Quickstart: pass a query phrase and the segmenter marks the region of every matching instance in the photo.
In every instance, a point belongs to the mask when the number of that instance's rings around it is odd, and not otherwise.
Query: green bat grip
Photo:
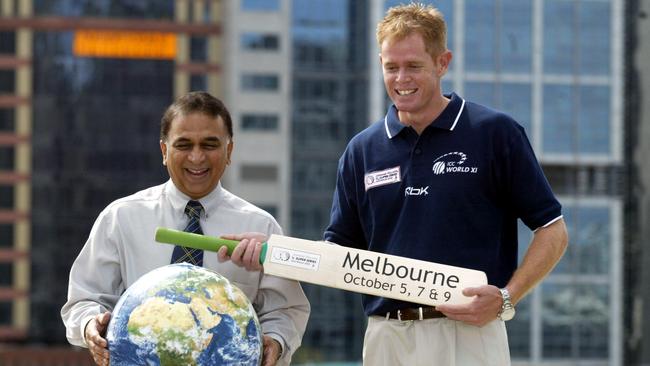
[[[232,255],[232,252],[239,242],[235,240],[231,240],[213,237],[166,228],[160,227],[156,229],[155,238],[157,242],[169,244],[180,245],[186,247],[216,252],[220,247],[225,246],[228,248],[228,255]],[[265,241],[262,245],[259,261],[263,264],[266,256],[267,248],[267,244]]]

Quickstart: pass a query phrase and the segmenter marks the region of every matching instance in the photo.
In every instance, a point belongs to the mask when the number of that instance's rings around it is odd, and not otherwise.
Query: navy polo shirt
[[[339,161],[336,189],[334,195],[330,223],[324,234],[325,240],[351,247],[485,271],[490,284],[501,287],[506,285],[517,267],[517,217],[533,230],[549,224],[561,217],[561,206],[554,196],[522,127],[506,114],[464,100],[455,94],[451,94],[448,106],[419,136],[414,129],[400,123],[395,106],[391,106],[385,118],[371,125],[352,139]],[[390,299],[364,295],[363,304],[366,315],[383,315],[388,311],[417,305]]]

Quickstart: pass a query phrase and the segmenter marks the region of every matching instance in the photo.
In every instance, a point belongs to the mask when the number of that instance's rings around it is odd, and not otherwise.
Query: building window
[[[273,131],[278,129],[279,121],[279,117],[275,114],[243,114],[241,121],[241,128],[244,130],[254,130]]]
[[[293,185],[303,191],[317,191],[321,192],[329,189],[335,184],[338,165],[336,161],[327,161],[323,160],[318,162],[310,161],[295,161],[294,164],[292,177]]]
[[[11,54],[15,53],[15,40],[16,36],[14,31],[0,31],[0,53]]]
[[[15,125],[14,121],[15,117],[15,108],[0,108],[0,131],[15,131]]]
[[[610,43],[611,21],[611,2],[588,1],[573,2],[554,0],[544,2],[544,69],[545,73],[562,74],[571,74],[575,73],[591,75],[608,75],[610,68],[611,47]]]
[[[253,32],[246,32],[241,35],[241,47],[246,50],[279,50],[279,39],[278,35],[274,34]]]
[[[492,71],[495,69],[495,51],[497,48],[496,42],[495,25],[493,22],[485,21],[486,17],[489,19],[496,19],[495,6],[495,2],[491,0],[477,0],[465,5],[472,8],[466,14],[466,25],[467,23],[465,38],[465,61],[467,70],[483,72]]]
[[[543,118],[543,148],[545,153],[576,154],[611,154],[611,144],[610,140],[612,135],[610,125],[610,91],[608,86],[579,86],[555,84],[549,84],[544,87]]]
[[[273,165],[259,164],[244,164],[241,168],[241,180],[249,182],[276,182],[278,179],[278,170],[277,166]]]
[[[244,74],[241,79],[242,83],[242,89],[248,91],[275,91],[279,89],[279,76],[274,74]]]
[[[0,248],[6,248],[11,247],[13,246],[14,238],[14,228],[13,224],[1,223],[0,224]]]
[[[501,23],[497,25],[499,32],[498,36],[499,48],[498,53],[499,57],[499,67],[502,71],[509,72],[514,72],[529,73],[532,68],[532,1],[528,0],[502,0],[499,6],[499,10],[502,15]]]
[[[465,60],[467,70],[481,72],[503,71],[510,72],[530,72],[532,61],[531,57],[532,37],[532,5],[530,1],[518,0],[504,0],[497,2],[490,0],[478,0],[466,3],[466,21],[465,48],[466,53]]]
[[[207,76],[204,74],[194,74],[190,76],[190,90],[195,91],[203,91],[207,90]]]
[[[14,205],[14,186],[10,185],[0,185],[0,209],[13,209]]]
[[[207,62],[207,41],[206,37],[202,36],[190,36],[190,60],[194,62]]]
[[[0,93],[7,94],[5,93],[11,94],[15,93],[15,70],[0,70]]]
[[[280,3],[279,0],[242,0],[241,5],[242,10],[247,11],[278,11],[280,7]]]
[[[15,150],[13,146],[0,146],[0,170],[10,170],[10,171],[14,170],[15,156]]]

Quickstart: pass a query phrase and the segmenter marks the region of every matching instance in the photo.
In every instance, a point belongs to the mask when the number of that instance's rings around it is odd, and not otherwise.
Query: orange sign
[[[119,58],[160,59],[174,59],[177,51],[176,46],[176,34],[172,33],[158,32],[124,31],[102,30],[77,30],[74,35],[73,52],[74,56],[91,57]]]

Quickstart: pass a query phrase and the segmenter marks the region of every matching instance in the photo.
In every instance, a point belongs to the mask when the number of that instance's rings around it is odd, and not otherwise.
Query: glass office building
[[[188,3],[169,1],[4,1],[0,2],[0,121],[1,132],[0,185],[2,189],[0,218],[0,340],[27,341],[43,343],[65,343],[65,331],[58,315],[66,296],[69,268],[84,243],[99,212],[112,201],[141,189],[164,182],[168,178],[161,161],[159,142],[159,125],[162,114],[174,97],[189,90],[191,78],[212,79],[215,67],[210,52],[205,52],[205,45],[220,32],[206,3],[199,8]],[[156,41],[173,39],[171,54],[163,55],[158,52],[166,45]],[[93,37],[87,49],[80,48],[79,44],[90,33]],[[118,40],[122,46],[119,55],[114,54]]]
[[[294,0],[292,7],[292,78],[293,82],[292,113],[291,235],[316,240],[320,240],[328,222],[335,183],[338,159],[350,138],[367,125],[368,83],[368,2],[355,0]],[[312,303],[312,313],[306,336],[299,356],[311,361],[343,361],[360,359],[365,322],[358,295],[317,286],[305,285],[305,290]]]

